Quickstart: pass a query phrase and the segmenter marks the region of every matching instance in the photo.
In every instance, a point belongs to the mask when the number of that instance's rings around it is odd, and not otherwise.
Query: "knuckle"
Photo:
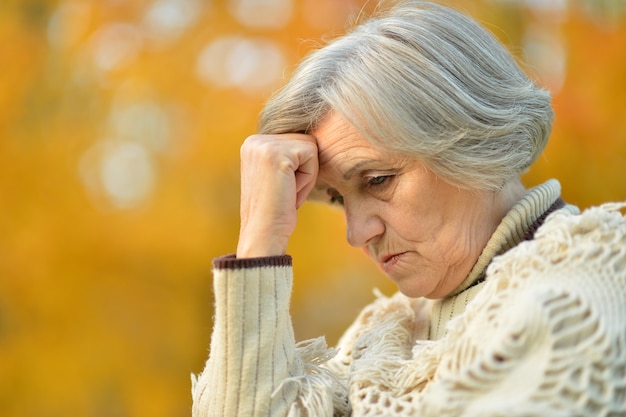
[[[259,139],[258,135],[251,135],[246,138],[242,144],[240,148],[241,153],[249,152],[251,148],[253,148],[258,141]]]
[[[254,134],[245,139],[240,148],[240,155],[243,160],[249,160],[264,161],[263,163],[271,165],[283,172],[296,170],[302,161],[313,159],[317,156],[317,149],[315,145],[305,141],[299,140],[297,138],[279,137],[272,135]]]
[[[271,142],[267,140],[268,139],[261,135],[251,135],[243,142],[240,148],[240,152],[242,156],[253,154],[265,154],[269,153],[270,149]]]

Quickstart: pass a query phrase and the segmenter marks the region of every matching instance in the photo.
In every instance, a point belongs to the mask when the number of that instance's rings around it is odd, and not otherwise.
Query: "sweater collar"
[[[454,296],[483,280],[486,268],[494,257],[503,253],[514,247],[522,241],[532,239],[534,233],[543,222],[549,213],[566,205],[560,197],[561,187],[557,180],[552,179],[528,191],[526,195],[517,203],[511,209],[502,220],[489,240],[471,271],[463,282],[448,296]]]

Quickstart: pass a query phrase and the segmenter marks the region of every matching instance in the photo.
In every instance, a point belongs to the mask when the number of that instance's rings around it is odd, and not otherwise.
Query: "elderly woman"
[[[626,415],[626,222],[615,204],[582,212],[560,199],[560,185],[555,179],[527,191],[518,178],[541,153],[550,134],[552,115],[549,94],[531,81],[502,46],[474,21],[448,8],[423,2],[404,2],[366,22],[304,59],[290,81],[265,105],[259,132],[242,145],[241,229],[236,254],[214,260],[215,317],[210,356],[193,389],[194,416],[573,416]],[[344,208],[349,243],[365,252],[400,289],[390,298],[381,297],[365,308],[334,349],[327,349],[323,338],[299,344],[295,342],[288,308],[292,281],[291,259],[285,252],[296,223],[296,210],[308,198],[321,199]]]

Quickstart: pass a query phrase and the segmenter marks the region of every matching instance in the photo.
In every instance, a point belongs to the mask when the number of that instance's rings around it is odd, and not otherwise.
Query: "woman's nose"
[[[368,210],[367,207],[351,205],[346,202],[345,206],[346,228],[347,226],[346,234],[348,243],[354,247],[361,248],[366,246],[384,233],[385,228],[384,223],[378,214]]]

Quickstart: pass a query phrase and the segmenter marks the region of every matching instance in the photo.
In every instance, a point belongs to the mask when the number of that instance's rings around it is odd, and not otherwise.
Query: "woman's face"
[[[311,134],[317,139],[320,166],[316,194],[323,192],[327,202],[343,205],[347,226],[347,240],[353,246],[361,248],[408,297],[442,298],[452,292],[466,277],[506,211],[497,203],[493,192],[464,190],[443,181],[416,159],[376,148],[339,115],[332,113]]]

